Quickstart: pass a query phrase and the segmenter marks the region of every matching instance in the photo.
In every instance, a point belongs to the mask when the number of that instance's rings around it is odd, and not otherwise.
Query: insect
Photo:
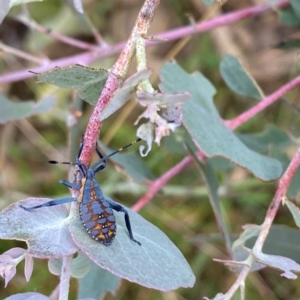
[[[78,197],[70,197],[53,200],[40,205],[30,207],[26,207],[22,205],[19,206],[28,212],[39,208],[57,205],[75,201],[79,201],[79,214],[82,223],[91,238],[107,246],[111,245],[116,233],[116,220],[113,211],[123,212],[126,226],[131,240],[140,245],[142,244],[134,239],[132,231],[128,212],[124,207],[117,203],[104,197],[99,184],[95,178],[95,174],[104,169],[108,158],[120,152],[141,140],[140,137],[133,142],[113,152],[106,156],[102,156],[97,143],[95,150],[100,159],[96,162],[90,168],[79,160],[83,147],[83,140],[82,140],[75,164],[71,162],[61,162],[63,164],[68,164],[77,165],[82,177],[80,185],[64,180],[58,181],[62,184],[68,187],[79,191]],[[54,161],[50,161],[48,163],[59,164],[60,162]]]

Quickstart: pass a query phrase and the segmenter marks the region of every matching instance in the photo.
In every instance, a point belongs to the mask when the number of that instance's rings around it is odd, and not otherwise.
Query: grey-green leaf
[[[107,118],[121,107],[127,103],[134,94],[139,83],[149,78],[152,72],[152,71],[148,69],[144,69],[144,70],[139,71],[134,74],[123,82],[121,86],[115,91],[114,95],[110,99],[103,111],[101,112],[99,117],[100,121],[102,121]]]
[[[300,24],[300,19],[297,15],[292,7],[288,7],[280,10],[279,13],[280,20],[285,26],[294,28],[299,26]]]
[[[265,96],[262,91],[259,87],[256,82],[252,77],[247,71],[239,60],[235,57],[231,55],[226,55],[220,65],[220,72],[224,80],[229,88],[239,95],[253,99],[260,100]]]
[[[286,204],[291,213],[296,224],[300,229],[300,211],[299,207],[298,207],[292,202],[287,199],[285,199],[284,204]]]
[[[292,7],[294,11],[298,18],[299,20],[300,18],[300,4],[299,0],[290,0],[291,7]]]
[[[8,0],[1,0],[0,3],[0,25],[8,13],[10,9],[10,2],[12,1]]]
[[[147,287],[163,291],[167,291],[174,290],[180,287],[192,287],[195,282],[195,277],[191,269],[186,260],[178,249],[165,234],[138,214],[128,209],[133,234],[135,239],[142,243],[141,247],[129,238],[124,219],[124,213],[120,212],[115,213],[117,225],[117,233],[112,245],[108,247],[91,239],[82,226],[80,220],[76,220],[71,224],[70,228],[73,239],[77,246],[93,261],[102,268],[107,270],[120,277]]]
[[[14,102],[11,101],[7,98],[0,92],[0,123],[5,123],[9,121],[19,120],[22,119],[49,111],[55,104],[57,100],[52,97],[46,97],[41,100],[37,103],[32,101]]]
[[[268,125],[265,129],[265,130],[259,133],[251,134],[239,134],[237,135],[242,142],[247,146],[253,150],[259,152],[266,152],[270,150],[270,146],[274,146],[279,149],[281,149],[291,145],[291,140],[289,136],[274,125]]]
[[[27,292],[25,293],[20,293],[12,295],[4,299],[5,300],[39,300],[50,300],[52,299],[48,297],[39,293],[33,292]]]
[[[38,82],[43,82],[55,85],[63,88],[79,90],[89,87],[91,85],[99,83],[101,85],[103,81],[106,81],[108,74],[107,70],[89,68],[79,65],[74,66],[61,68],[62,67],[57,67],[50,71],[38,74]]]
[[[281,164],[278,160],[262,155],[251,150],[242,143],[233,132],[232,132],[224,125],[219,117],[213,104],[212,94],[204,92],[207,87],[202,81],[194,80],[201,77],[194,75],[190,75],[183,70],[178,64],[167,62],[161,70],[162,87],[166,92],[171,92],[187,90],[193,97],[184,103],[183,112],[183,123],[193,140],[204,152],[209,157],[219,156],[224,157],[251,172],[257,177],[265,181],[272,180],[279,178],[282,172],[282,168]],[[211,112],[209,107],[213,107]]]
[[[218,224],[220,230],[225,239],[227,248],[229,251],[231,248],[231,242],[229,233],[224,220],[220,205],[220,201],[217,193],[219,185],[218,179],[214,173],[213,169],[210,162],[208,160],[204,165],[197,160],[198,163],[201,169],[207,186],[209,198],[211,205],[212,208],[214,212],[215,218]]]
[[[28,246],[28,254],[38,258],[48,258],[59,257],[73,254],[78,251],[72,240],[69,229],[68,211],[64,205],[60,205],[42,208],[31,211],[26,211],[18,206],[21,204],[27,206],[32,206],[49,201],[54,199],[33,198],[29,198],[12,204],[0,212],[0,239],[9,239],[25,241]]]
[[[113,274],[101,268],[97,265],[93,263],[88,273],[82,278],[78,279],[78,299],[85,297],[91,297],[95,299],[101,299],[104,297],[105,293],[109,292],[115,294],[120,283],[121,279]]]
[[[75,278],[81,278],[85,276],[89,271],[91,266],[91,262],[89,258],[86,257],[83,253],[79,251],[77,257],[73,258],[71,264],[71,276]],[[61,272],[62,264],[62,258],[53,258],[48,260],[48,267],[50,272],[55,275],[60,276]]]
[[[205,5],[209,6],[216,2],[216,3],[220,3],[221,0],[202,0],[202,1]]]
[[[216,93],[216,89],[206,77],[202,74],[198,72],[191,74],[186,73],[176,62],[166,62],[162,68],[160,72],[160,78],[162,82],[159,86],[163,92],[188,92],[192,91],[191,96],[193,97],[185,101],[184,105],[194,99],[198,99],[199,102],[201,102],[202,106],[212,114],[216,116],[219,116],[218,110],[216,108],[213,101],[213,97]]]
[[[298,229],[289,227],[284,225],[273,225],[270,230],[267,237],[263,247],[263,252],[265,253],[277,255],[283,255],[292,259],[299,263],[300,263],[299,249],[300,239],[300,232]],[[252,237],[248,236],[248,241],[245,241],[245,247],[252,248],[258,236],[253,235]]]
[[[97,82],[87,86],[79,90],[79,94],[78,92],[79,97],[88,103],[94,106],[95,106],[99,98],[101,92],[106,82],[106,77],[105,80],[101,80],[101,79]]]

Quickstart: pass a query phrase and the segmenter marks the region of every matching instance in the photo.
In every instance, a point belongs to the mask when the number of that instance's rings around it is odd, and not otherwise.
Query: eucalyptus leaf
[[[67,211],[64,205],[45,207],[31,211],[25,211],[18,205],[30,206],[42,204],[50,199],[29,198],[10,205],[0,213],[0,239],[13,239],[26,241],[28,248],[28,254],[40,258],[54,258],[73,254],[80,249],[96,264],[118,276],[148,287],[164,291],[174,290],[180,287],[192,287],[195,281],[195,277],[189,265],[177,247],[169,240],[167,236],[156,227],[137,214],[128,209],[132,229],[135,238],[142,243],[141,247],[129,238],[123,212],[116,212],[117,233],[112,245],[106,246],[90,238],[80,221],[78,212],[74,217],[67,216]]]
[[[300,18],[300,1],[298,0],[290,0],[290,4],[293,9],[295,13],[299,20]]]
[[[183,112],[183,123],[196,145],[203,150],[205,154],[209,157],[219,156],[224,157],[251,172],[257,177],[265,181],[272,180],[279,178],[282,173],[282,167],[280,162],[275,159],[262,155],[251,150],[243,143],[224,125],[216,112],[216,108],[213,104],[212,93],[205,92],[207,88],[211,91],[212,89],[210,85],[206,85],[202,78],[199,73],[190,75],[183,70],[178,64],[166,62],[161,71],[162,83],[161,87],[168,92],[182,91],[187,90],[193,97],[184,103]]]
[[[32,2],[41,2],[45,0],[0,0],[0,24],[1,24],[5,17],[8,13],[11,7],[12,9],[12,7],[20,4],[24,4]]]
[[[11,0],[0,0],[0,24],[1,24],[8,13],[10,9]]]
[[[85,276],[89,271],[91,266],[91,261],[83,253],[79,251],[77,257],[73,258],[71,264],[71,276],[75,278],[81,278]],[[62,262],[62,258],[51,258],[53,259],[49,259],[48,264],[49,271],[53,274],[59,276],[61,275]]]
[[[300,263],[299,247],[300,241],[300,232],[298,229],[289,227],[285,225],[278,225],[274,224],[271,228],[265,241],[263,248],[263,252],[266,253],[276,255],[283,255],[292,259],[299,263]],[[253,247],[256,240],[259,232],[251,236],[249,234],[248,237],[245,241],[244,239],[244,244],[246,247],[251,249]],[[256,224],[252,226],[257,226]]]
[[[49,111],[52,109],[57,100],[52,97],[46,97],[41,100],[37,103],[32,101],[20,102],[13,102],[8,99],[0,92],[0,124],[10,121],[18,120],[22,119]]]
[[[38,74],[38,82],[42,83],[47,83],[55,85],[62,88],[81,90],[90,86],[90,85],[97,84],[102,85],[106,80],[108,76],[108,72],[103,69],[99,69],[89,68],[79,65],[67,67],[57,67],[47,72],[42,73]]]
[[[287,257],[283,256],[266,254],[261,252],[254,252],[256,253],[252,253],[255,257],[256,261],[270,267],[283,271],[284,272],[280,275],[289,279],[296,279],[297,275],[293,272],[300,272],[300,264],[297,263],[293,260]]]
[[[149,78],[152,72],[152,71],[148,69],[144,69],[144,70],[139,71],[134,74],[127,79],[121,84],[120,88],[117,89],[114,94],[110,99],[108,103],[104,109],[101,113],[99,117],[100,121],[103,121],[125,104],[127,103],[134,94],[139,83]]]
[[[218,111],[213,102],[213,97],[216,93],[216,89],[208,79],[202,74],[198,72],[191,74],[186,73],[176,62],[166,62],[160,71],[160,76],[161,82],[159,86],[163,92],[184,92],[188,91],[193,96],[184,102],[184,106],[188,103],[196,99],[201,103],[204,109],[205,109],[215,116],[219,117]]]
[[[12,295],[4,299],[5,300],[52,300],[52,299],[46,296],[39,293],[33,292],[28,292],[24,293],[20,293]]]
[[[78,219],[71,224],[70,228],[73,239],[77,246],[94,262],[99,266],[120,277],[147,287],[163,291],[168,291],[176,289],[180,287],[192,287],[195,282],[195,277],[189,265],[179,250],[163,232],[136,213],[128,209],[132,229],[134,237],[141,243],[141,246],[134,242],[129,238],[128,231],[125,225],[124,217],[124,213],[120,212],[115,214],[117,225],[117,233],[112,245],[108,247],[96,242],[89,237]]]
[[[265,153],[270,150],[270,146],[276,147],[278,149],[283,149],[291,145],[292,142],[288,134],[284,132],[275,126],[273,125],[268,125],[265,130],[259,133],[251,134],[238,134],[239,139],[247,146],[253,150],[261,153]]]
[[[231,249],[231,241],[229,233],[224,220],[220,205],[220,201],[217,193],[219,185],[219,183],[217,178],[214,173],[213,169],[210,162],[208,160],[205,164],[205,165],[201,163],[197,160],[198,164],[200,167],[203,174],[208,191],[209,198],[211,206],[214,212],[216,221],[217,221],[219,228],[226,241],[227,249]]]
[[[220,3],[221,0],[202,0],[203,3],[208,6],[212,5],[214,3]]]
[[[292,202],[287,199],[285,199],[284,202],[285,206],[286,204],[288,208],[291,213],[296,224],[300,229],[300,211],[299,207],[298,207]]]
[[[28,254],[38,258],[48,258],[59,257],[73,254],[78,251],[71,238],[69,231],[68,211],[64,205],[60,205],[38,209],[31,211],[26,211],[19,206],[20,204],[26,206],[31,206],[43,203],[52,199],[36,198],[29,198],[12,204],[0,212],[0,239],[9,239],[25,241],[28,246]]]
[[[220,65],[220,72],[228,87],[236,93],[242,96],[247,97],[252,99],[261,100],[264,96],[264,94],[250,74],[247,71],[239,60],[235,57],[231,55],[226,55],[222,61]]]
[[[105,293],[109,292],[115,295],[118,287],[120,285],[121,279],[113,274],[101,268],[97,265],[93,263],[88,273],[82,278],[78,280],[78,298],[87,297],[91,297],[95,299],[101,299],[104,297]]]

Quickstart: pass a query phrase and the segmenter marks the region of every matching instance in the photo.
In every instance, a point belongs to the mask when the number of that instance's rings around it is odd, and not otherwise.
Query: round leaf
[[[2,211],[0,213],[0,239],[12,239],[25,241],[28,246],[28,253],[35,257],[42,258],[47,258],[60,257],[66,255],[70,255],[78,251],[72,240],[68,227],[69,223],[68,216],[68,211],[64,205],[60,205],[49,207],[45,207],[31,211],[26,211],[18,206],[21,204],[25,206],[32,206],[46,202],[52,199],[38,198],[29,198],[10,205]]]
[[[106,246],[91,239],[83,227],[79,220],[74,221],[70,227],[71,233],[76,244],[90,259],[102,268],[105,269],[118,276],[147,287],[164,291],[168,291],[176,289],[180,287],[192,287],[195,281],[195,277],[189,265],[181,253],[178,249],[163,232],[136,213],[128,209],[134,237],[137,240],[142,243],[141,247],[130,239],[124,221],[124,213],[115,213],[117,224],[117,233],[112,245]]]

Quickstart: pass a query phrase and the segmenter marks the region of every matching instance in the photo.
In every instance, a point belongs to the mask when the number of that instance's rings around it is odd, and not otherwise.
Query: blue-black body
[[[68,187],[79,191],[78,197],[68,197],[50,201],[43,204],[31,207],[26,207],[19,205],[25,210],[30,211],[38,208],[62,204],[78,200],[79,204],[79,215],[82,223],[91,238],[108,246],[111,244],[116,234],[116,220],[113,211],[124,212],[125,222],[129,235],[130,239],[140,245],[142,244],[133,238],[129,216],[127,211],[124,207],[117,203],[104,197],[99,184],[95,178],[95,174],[105,168],[107,158],[119,152],[140,140],[140,138],[134,142],[123,147],[104,157],[96,145],[96,152],[100,158],[91,168],[79,161],[80,156],[83,148],[83,141],[81,143],[78,155],[75,163],[63,162],[66,164],[72,164],[77,165],[81,174],[81,181],[80,185],[64,180],[58,181]],[[53,164],[58,162],[49,161]]]
[[[116,220],[112,209],[108,200],[104,198],[103,194],[99,185],[95,178],[94,170],[88,168],[86,177],[82,179],[82,183],[81,192],[77,200],[79,203],[79,213],[81,221],[90,236],[97,241],[101,242],[107,246],[111,244],[116,234]]]

